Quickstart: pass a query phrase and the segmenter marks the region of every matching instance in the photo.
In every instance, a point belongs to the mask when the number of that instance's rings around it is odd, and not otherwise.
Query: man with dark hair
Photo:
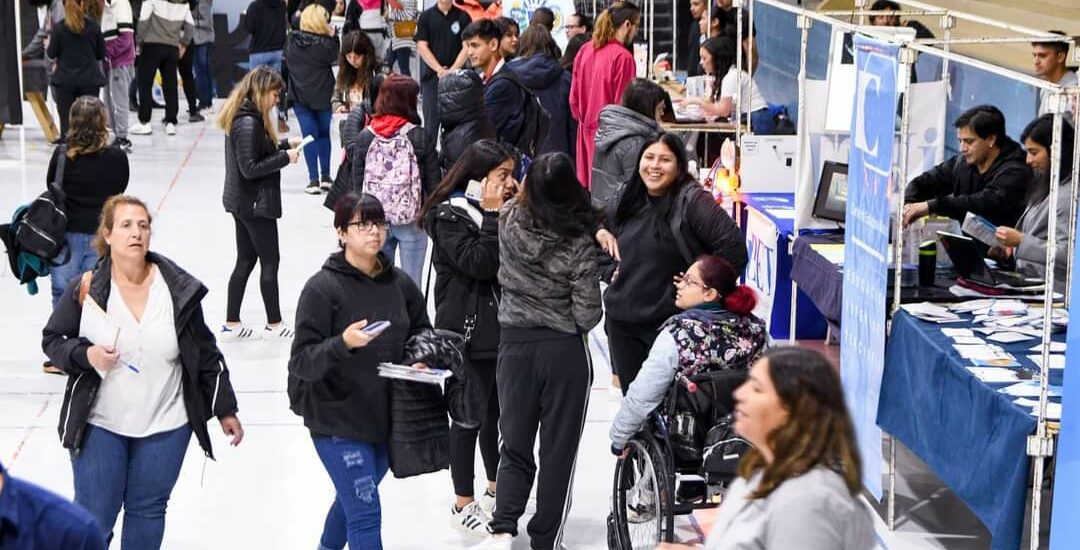
[[[554,30],[555,14],[549,7],[538,7],[533,13],[529,22],[529,26],[534,25],[540,25],[546,27],[550,33]]]
[[[1063,87],[1076,87],[1079,83],[1077,73],[1068,69],[1067,64],[1067,57],[1070,45],[1066,42],[1054,41],[1038,41],[1032,43],[1032,50],[1034,69],[1037,76],[1049,82],[1057,84]],[[1050,90],[1041,90],[1040,95],[1040,101],[1039,114],[1044,114],[1050,112],[1050,106],[1048,100],[1051,95]],[[1049,33],[1066,36],[1062,31],[1049,31]],[[1072,111],[1072,105],[1068,110]]]
[[[466,58],[461,39],[461,32],[470,24],[471,20],[468,14],[454,6],[452,0],[437,0],[435,4],[420,14],[415,35],[417,50],[421,61],[420,65],[422,97],[423,125],[431,144],[435,142],[439,132],[438,93],[438,79],[463,66]]]
[[[685,67],[689,76],[698,76],[704,73],[700,65],[700,47],[702,43],[701,20],[706,16],[707,0],[691,0],[689,5],[691,18],[687,28],[687,59]]]
[[[904,26],[916,30],[916,38],[922,39],[927,38],[934,38],[934,34],[923,24],[914,20],[909,20],[904,23],[898,15],[875,15],[870,17],[870,22],[873,26],[896,27]],[[878,0],[871,5],[870,11],[901,11],[901,6],[893,0]]]
[[[564,26],[565,34],[568,41],[575,36],[582,34],[586,34],[591,35],[593,27],[593,20],[586,15],[578,13],[573,13],[567,20]]]
[[[470,24],[462,34],[464,48],[471,64],[484,81],[484,108],[488,118],[494,126],[500,142],[512,144],[517,143],[524,125],[524,105],[525,97],[520,86],[516,84],[517,77],[507,65],[501,53],[500,44],[503,36],[496,23],[490,20],[482,19]]]
[[[516,57],[518,48],[520,32],[520,28],[517,22],[509,17],[503,16],[493,19],[501,34],[499,50],[504,61],[508,61]]]
[[[931,214],[943,215],[962,221],[968,212],[982,216],[994,224],[1013,227],[1023,211],[1027,192],[1032,180],[1032,173],[1026,162],[1026,152],[1005,134],[1005,117],[995,106],[983,105],[967,110],[954,123],[959,140],[961,153],[917,177],[907,185],[903,215],[904,226],[921,217]]]
[[[79,506],[66,499],[36,485],[11,477],[0,463],[0,548],[7,550],[55,549],[72,550],[103,550],[107,548],[104,535],[94,518]]]

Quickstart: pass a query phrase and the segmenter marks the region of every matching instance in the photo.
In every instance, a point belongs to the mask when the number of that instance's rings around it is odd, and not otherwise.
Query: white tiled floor
[[[238,396],[247,437],[239,448],[229,448],[218,427],[212,426],[217,462],[204,461],[196,445],[192,444],[169,507],[165,549],[257,548],[262,549],[303,549],[316,547],[326,508],[332,500],[331,486],[315,454],[306,430],[289,410],[285,393],[287,345],[248,343],[223,346]],[[180,124],[178,136],[166,136],[158,124],[152,137],[135,136],[129,193],[142,197],[155,211],[153,249],[174,259],[211,288],[203,304],[208,322],[214,327],[224,319],[225,285],[235,256],[232,222],[220,206],[223,175],[223,133],[209,124]],[[40,329],[49,313],[48,282],[43,280],[40,294],[30,298],[3,266],[0,275],[0,407],[0,458],[12,473],[68,496],[72,494],[70,466],[55,429],[65,379],[41,374]],[[566,543],[572,549],[605,549],[605,526],[614,460],[608,452],[607,427],[618,404],[608,394],[609,371],[605,361],[597,361],[594,391],[582,444]],[[380,487],[383,503],[385,545],[392,549],[460,548],[475,541],[451,528],[447,519],[452,487],[447,472],[407,480],[387,479]],[[284,216],[280,222],[282,262],[280,275],[281,301],[286,319],[291,319],[301,286],[334,247],[329,212],[321,206],[322,198],[302,194],[307,177],[302,162],[283,173]],[[900,484],[922,496],[905,499],[910,507],[932,493],[929,516],[936,535],[927,534],[917,518],[904,518],[901,533],[882,533],[883,546],[890,548],[980,548],[986,546],[986,534],[952,496],[941,497],[936,480],[917,469]],[[27,129],[26,164],[20,162],[19,130],[9,127],[0,141],[0,210],[4,215],[42,190],[50,149],[37,129]],[[243,307],[243,318],[256,326],[265,321],[254,275]],[[682,520],[679,532],[692,538],[695,532]],[[513,548],[528,548],[526,537],[519,537]],[[958,528],[943,518],[960,517]]]

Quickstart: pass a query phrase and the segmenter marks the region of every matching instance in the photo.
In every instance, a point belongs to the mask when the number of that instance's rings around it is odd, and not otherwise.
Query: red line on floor
[[[165,193],[155,209],[154,215],[159,216],[165,202],[170,195],[177,183],[181,174],[188,164],[193,153],[205,133],[207,125],[205,123],[192,143],[173,177]]]
[[[16,462],[22,450],[29,438],[35,426],[41,418],[49,406],[51,399],[51,395],[46,395],[46,399],[41,408],[35,417],[30,426],[28,426],[26,432],[16,448],[8,464],[9,467]]]

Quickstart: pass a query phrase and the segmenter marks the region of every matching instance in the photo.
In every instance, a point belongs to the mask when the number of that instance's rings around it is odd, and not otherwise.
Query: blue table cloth
[[[971,364],[954,349],[952,340],[941,332],[941,328],[969,328],[975,326],[970,320],[960,323],[938,324],[922,321],[901,310],[894,316],[886,348],[886,359],[881,388],[877,422],[882,429],[898,439],[922,459],[986,526],[992,537],[992,548],[1014,550],[1020,547],[1024,518],[1027,483],[1029,479],[1029,458],[1026,453],[1026,438],[1036,430],[1036,421],[1028,409],[1012,403],[1015,398],[998,392],[999,384],[993,387],[979,380],[965,368]],[[1026,356],[1038,340],[1029,340],[1011,345],[998,344],[1015,356],[1024,370],[1038,371]],[[1050,377],[1050,384],[1061,384],[1061,373]],[[1054,341],[1064,341],[1064,334],[1057,334]]]

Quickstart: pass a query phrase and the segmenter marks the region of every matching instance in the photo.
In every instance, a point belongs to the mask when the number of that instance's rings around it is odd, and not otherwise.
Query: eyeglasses
[[[365,220],[361,221],[357,221],[346,224],[346,228],[351,226],[356,227],[359,231],[371,233],[377,231],[384,231],[387,227],[387,223],[384,221],[372,221]]]
[[[695,286],[700,287],[703,291],[709,288],[702,282],[695,280],[691,276],[684,272],[681,272],[674,277],[674,282],[677,287],[686,287]]]

